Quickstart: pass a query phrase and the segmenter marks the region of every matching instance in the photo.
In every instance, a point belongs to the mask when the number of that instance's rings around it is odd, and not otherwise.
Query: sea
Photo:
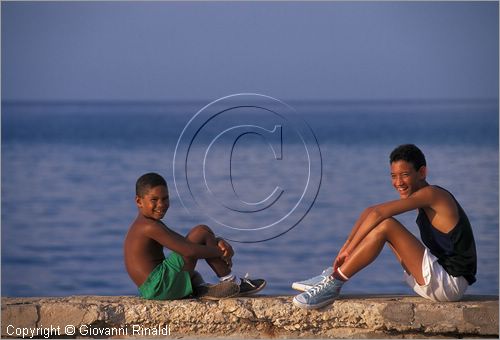
[[[477,282],[469,287],[468,294],[498,294],[499,252],[499,115],[497,100],[282,101],[260,97],[251,99],[235,97],[228,101],[111,102],[27,102],[3,101],[1,110],[1,295],[6,296],[136,295],[138,291],[124,269],[123,242],[128,229],[137,214],[135,202],[135,181],[142,173],[157,172],[164,176],[169,185],[170,207],[163,221],[172,229],[185,236],[194,225],[207,224],[218,235],[227,238],[234,248],[233,272],[242,277],[264,278],[267,282],[263,295],[292,295],[291,283],[316,275],[331,264],[359,215],[368,206],[399,198],[390,181],[389,154],[396,145],[411,143],[418,145],[427,157],[429,183],[439,185],[451,191],[467,213],[473,227],[478,257]],[[403,269],[386,246],[373,263],[353,277],[342,289],[347,294],[414,294],[403,281]],[[415,222],[416,212],[412,211],[395,217],[415,235],[419,235]],[[216,282],[216,277],[204,260],[199,260],[198,269],[207,282]]]

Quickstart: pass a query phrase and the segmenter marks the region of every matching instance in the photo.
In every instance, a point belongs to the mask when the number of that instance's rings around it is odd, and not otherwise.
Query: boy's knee
[[[385,233],[397,223],[398,223],[393,217],[385,219],[383,221],[379,223],[376,227],[372,229],[371,233],[376,234],[383,234]]]
[[[389,226],[399,223],[395,218],[391,217],[387,218],[380,223],[384,225],[386,226]]]
[[[377,229],[381,232],[387,232],[396,228],[402,227],[402,224],[396,219],[392,217],[391,217],[384,220],[378,225],[376,229]]]
[[[201,224],[192,228],[191,232],[204,233],[208,233],[212,235],[214,235],[213,231],[206,225]]]

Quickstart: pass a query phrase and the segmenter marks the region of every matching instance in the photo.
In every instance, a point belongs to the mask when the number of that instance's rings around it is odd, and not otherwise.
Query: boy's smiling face
[[[166,186],[160,185],[149,189],[146,194],[142,197],[136,195],[136,203],[141,214],[146,217],[152,219],[159,220],[163,218],[167,211],[169,207],[169,197],[168,190]]]
[[[392,184],[399,194],[401,198],[407,198],[413,193],[421,188],[426,185],[425,179],[426,177],[426,167],[422,166],[418,171],[414,168],[413,164],[403,160],[399,160],[391,163],[391,176]]]

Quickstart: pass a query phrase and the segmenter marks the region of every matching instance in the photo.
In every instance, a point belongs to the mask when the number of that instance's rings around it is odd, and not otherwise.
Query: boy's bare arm
[[[153,223],[149,223],[144,227],[145,235],[153,239],[165,247],[179,254],[184,257],[189,257],[198,259],[205,258],[210,258],[221,257],[223,254],[219,247],[202,245],[189,242],[186,238],[165,226],[164,226],[157,222]]]

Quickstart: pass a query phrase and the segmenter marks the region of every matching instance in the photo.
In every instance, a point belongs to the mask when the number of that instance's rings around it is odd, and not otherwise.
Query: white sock
[[[349,279],[349,277],[348,277],[342,272],[340,268],[337,268],[337,271],[340,276],[345,280],[343,281],[348,281]]]
[[[235,276],[231,271],[228,275],[221,277],[219,277],[220,282],[225,281],[232,281],[239,285],[241,283],[240,279]]]

